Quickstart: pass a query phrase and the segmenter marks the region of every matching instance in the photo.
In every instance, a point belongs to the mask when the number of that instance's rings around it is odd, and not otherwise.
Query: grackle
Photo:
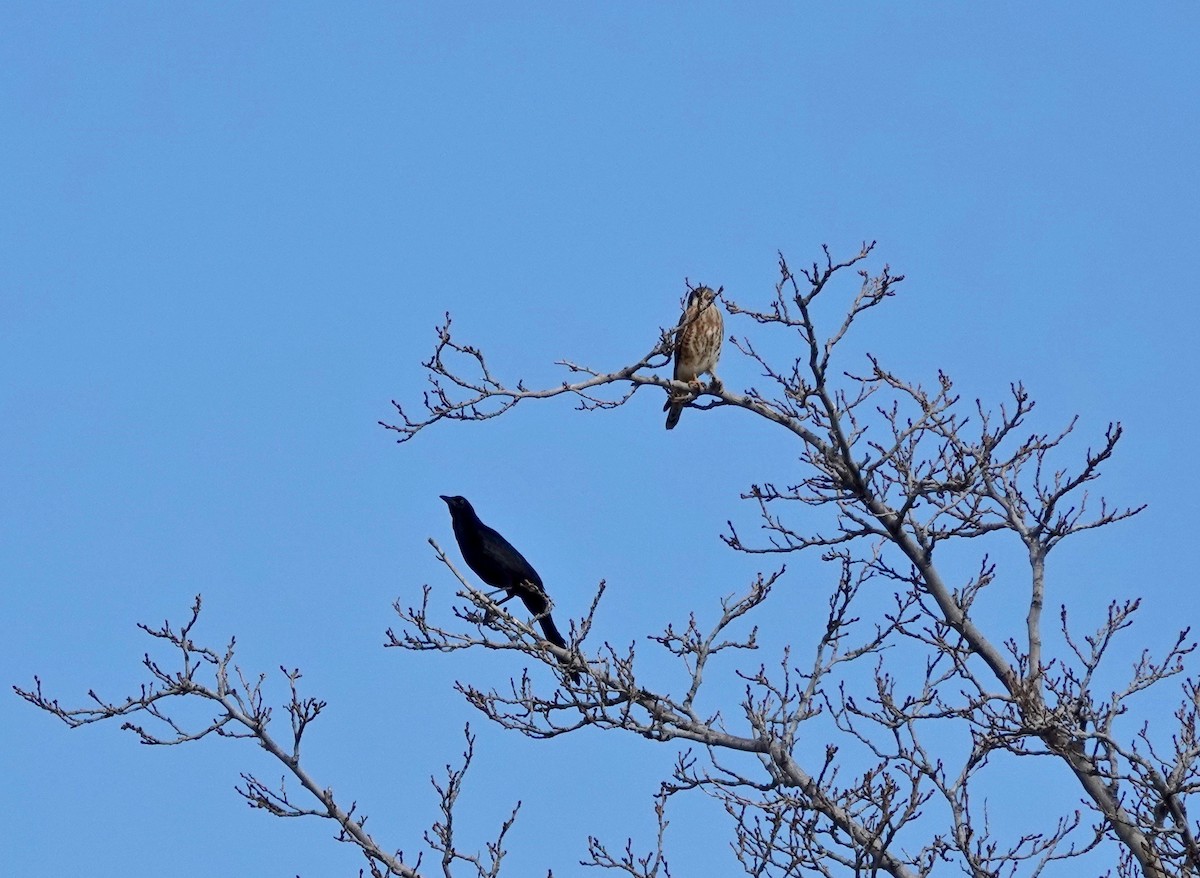
[[[527,560],[499,533],[482,522],[469,502],[464,497],[440,495],[449,508],[455,536],[465,562],[487,585],[504,589],[506,594],[501,603],[515,597],[519,598],[530,613],[536,616],[547,640],[560,648],[567,648],[567,643],[550,616],[548,599],[541,578]],[[578,682],[578,672],[571,672],[572,682]]]

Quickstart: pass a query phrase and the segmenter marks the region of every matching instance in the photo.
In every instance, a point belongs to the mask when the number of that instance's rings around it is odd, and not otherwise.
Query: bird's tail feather
[[[557,628],[551,616],[547,614],[539,620],[542,629],[547,640],[559,647],[565,649],[566,647],[566,642],[560,631]]]
[[[666,430],[672,430],[677,424],[682,413],[683,408],[683,404],[677,404],[670,401],[663,408],[668,412],[665,425]]]
[[[558,629],[550,615],[547,614],[538,621],[541,627],[547,640],[556,646],[566,650],[567,645],[564,637]],[[578,683],[580,678],[578,671],[572,671],[570,674],[571,682]],[[569,660],[559,659],[563,665],[569,664]]]

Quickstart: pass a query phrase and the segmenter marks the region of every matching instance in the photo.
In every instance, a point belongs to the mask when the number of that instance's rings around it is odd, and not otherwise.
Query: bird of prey
[[[716,303],[716,294],[710,287],[698,286],[690,291],[687,304],[676,331],[674,358],[674,380],[693,384],[698,392],[700,385],[699,376],[707,372],[716,384],[720,385],[715,370],[720,354],[723,337],[723,320],[720,309]],[[688,395],[671,391],[663,410],[668,412],[665,425],[667,430],[673,429],[679,421],[684,405],[689,399]]]
[[[541,578],[528,561],[499,533],[482,522],[467,499],[463,497],[440,495],[450,510],[454,534],[465,562],[487,585],[505,590],[506,596],[500,603],[518,596],[530,613],[536,617],[548,641],[564,650],[567,646],[566,641],[556,626],[549,612],[549,603]],[[578,672],[571,672],[571,680],[579,682]]]

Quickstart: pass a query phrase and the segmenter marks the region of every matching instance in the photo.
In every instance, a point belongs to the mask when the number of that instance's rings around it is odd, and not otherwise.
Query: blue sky
[[[488,424],[443,425],[400,447],[379,426],[394,399],[417,402],[435,325],[445,311],[504,375],[554,383],[560,356],[610,368],[637,359],[676,318],[685,278],[723,286],[740,303],[766,299],[780,249],[797,265],[878,239],[877,259],[907,275],[902,295],[847,345],[854,358],[869,350],[914,380],[948,370],[967,399],[999,400],[1011,380],[1023,380],[1040,402],[1036,424],[1051,430],[1078,412],[1085,439],[1120,419],[1128,436],[1101,485],[1110,498],[1151,505],[1141,518],[1067,544],[1052,558],[1050,602],[1069,601],[1086,619],[1118,595],[1145,598],[1137,637],[1155,645],[1198,616],[1192,571],[1197,303],[1192,272],[1200,230],[1200,6],[1176,4],[1006,4],[350,4],[5,4],[0,14],[0,410],[0,662],[7,686],[39,676],[65,702],[135,690],[146,640],[133,623],[182,618],[196,592],[207,602],[199,635],[218,645],[235,633],[247,668],[301,667],[307,691],[331,702],[309,740],[310,771],[368,812],[380,840],[414,851],[435,807],[427,776],[458,756],[465,721],[481,735],[462,820],[480,846],[517,798],[526,804],[510,840],[512,874],[578,874],[587,834],[649,841],[650,796],[673,759],[671,748],[599,733],[539,744],[487,727],[450,688],[456,678],[500,685],[521,666],[490,655],[414,656],[380,648],[394,599],[454,590],[425,543],[453,544],[441,493],[463,493],[537,565],[564,616],[580,615],[601,577],[611,586],[598,634],[619,644],[640,640],[654,686],[678,686],[681,676],[643,640],[694,608],[705,619],[762,564],[727,552],[716,538],[727,518],[753,523],[736,494],[752,481],[789,478],[796,449],[730,411],[691,414],[669,435],[651,394],[612,414],[577,414],[566,401],[527,406]],[[90,875],[353,874],[361,863],[320,824],[251,814],[231,791],[240,771],[279,772],[243,741],[148,750],[111,725],[70,732],[10,695],[0,698],[0,765],[10,789],[2,844],[13,875],[86,861]],[[668,837],[681,876],[729,858],[719,811],[700,799],[682,804]],[[727,353],[721,374],[734,387],[753,383],[755,370]]]

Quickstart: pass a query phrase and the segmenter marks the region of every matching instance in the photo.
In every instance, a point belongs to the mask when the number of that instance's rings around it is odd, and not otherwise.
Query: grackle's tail
[[[547,614],[540,619],[539,622],[547,640],[553,644],[566,650],[567,646],[565,639],[556,626],[551,616]],[[578,671],[571,671],[570,676],[572,682],[577,684],[580,678]],[[563,664],[569,664],[569,660],[561,660]]]

